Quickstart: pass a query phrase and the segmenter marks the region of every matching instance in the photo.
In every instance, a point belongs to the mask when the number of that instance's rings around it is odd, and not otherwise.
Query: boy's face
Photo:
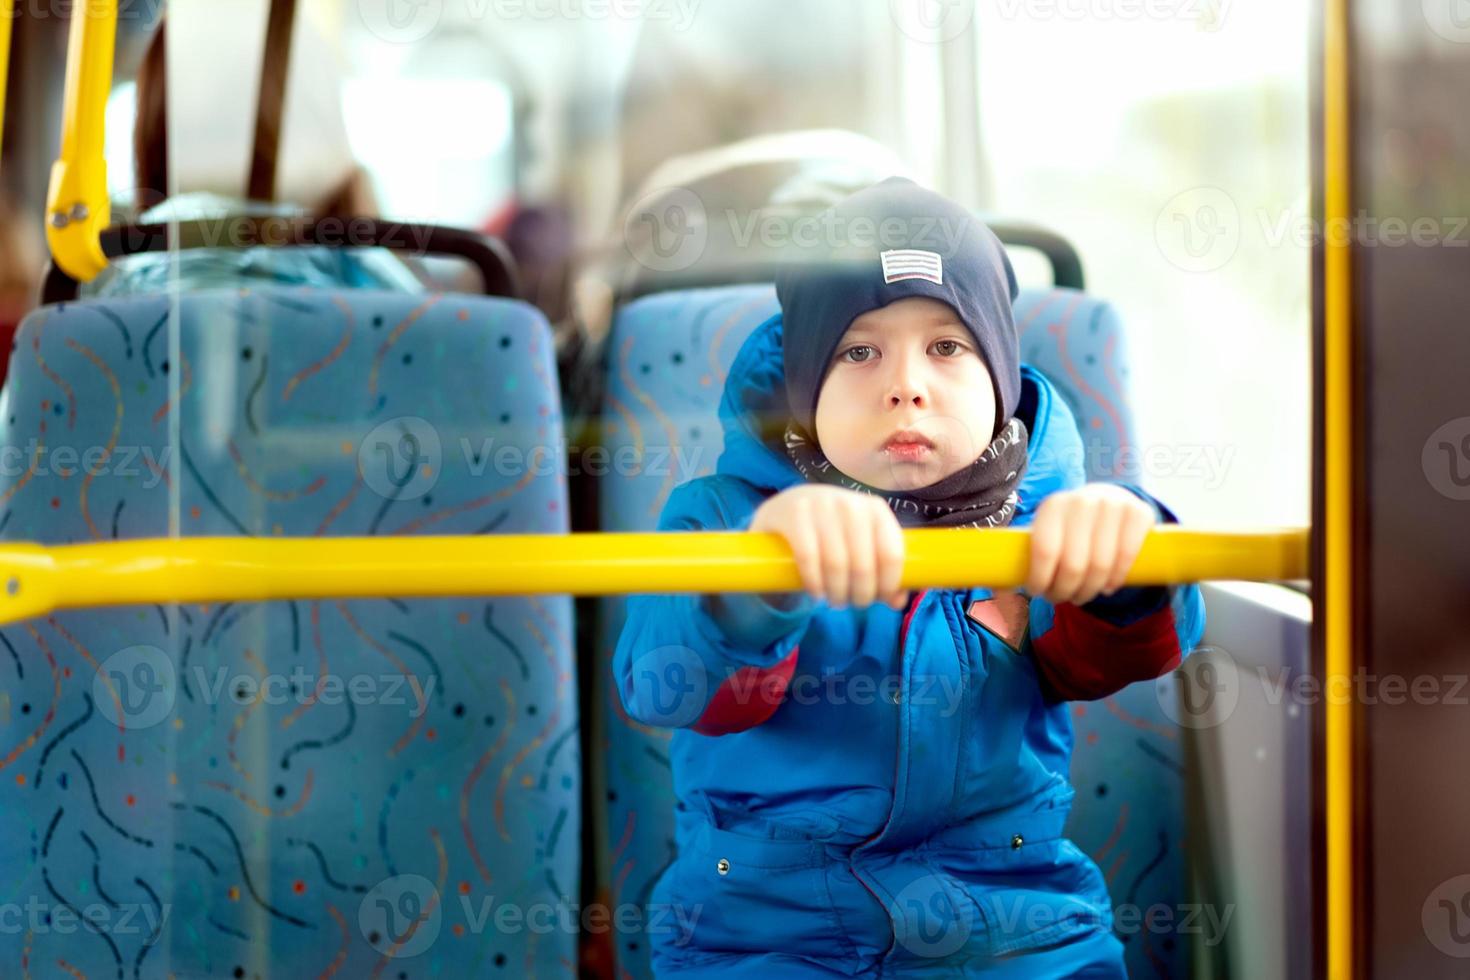
[[[912,296],[867,313],[854,320],[838,344],[834,360],[819,393],[815,416],[816,438],[827,459],[847,476],[879,489],[905,491],[925,487],[973,463],[990,442],[994,430],[996,406],[991,377],[972,335],[948,303]]]

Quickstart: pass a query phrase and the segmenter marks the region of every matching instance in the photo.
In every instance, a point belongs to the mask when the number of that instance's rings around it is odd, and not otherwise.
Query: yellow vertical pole
[[[61,152],[52,170],[46,212],[48,245],[58,266],[73,278],[84,282],[93,280],[107,265],[99,239],[111,219],[104,150],[106,105],[112,85],[117,16],[117,0],[78,0],[72,10],[65,82]]]
[[[1324,12],[1323,119],[1324,157],[1324,322],[1323,345],[1324,410],[1323,513],[1324,529],[1322,583],[1326,690],[1348,691],[1353,667],[1352,600],[1353,415],[1354,411],[1351,288],[1351,241],[1334,230],[1347,228],[1350,205],[1350,137],[1348,0],[1326,0]],[[1326,959],[1328,980],[1351,980],[1355,975],[1354,911],[1355,907],[1353,754],[1355,707],[1349,698],[1327,698],[1325,712],[1326,837]]]
[[[14,13],[14,0],[0,0],[0,147],[3,147],[3,141],[9,60]]]

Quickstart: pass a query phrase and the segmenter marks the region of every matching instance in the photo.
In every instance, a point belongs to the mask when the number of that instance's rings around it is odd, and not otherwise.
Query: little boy
[[[846,199],[824,218],[845,242],[792,264],[776,283],[782,313],[755,330],[733,363],[720,410],[727,440],[715,474],[678,487],[662,513],[661,530],[728,529],[777,532],[792,548],[806,593],[634,596],[614,660],[614,675],[629,715],[645,723],[676,728],[671,749],[678,815],[678,858],[657,882],[652,901],[680,906],[684,932],[650,936],[658,977],[1124,976],[1122,946],[1111,933],[1111,904],[1100,870],[1062,834],[1073,793],[1067,778],[1072,740],[1067,700],[1095,699],[1173,669],[1201,637],[1204,614],[1197,586],[1125,587],[1121,584],[1150,526],[1174,515],[1137,487],[1084,482],[1076,423],[1046,379],[1020,362],[1012,309],[1018,286],[1004,249],[989,228],[943,197],[895,177]],[[1031,525],[1030,575],[1024,591],[900,588],[904,526],[997,527]],[[1028,456],[1049,463],[1028,476]]]

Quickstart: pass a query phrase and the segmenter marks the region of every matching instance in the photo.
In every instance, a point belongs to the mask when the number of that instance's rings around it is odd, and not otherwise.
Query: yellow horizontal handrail
[[[99,239],[111,220],[105,154],[105,113],[113,78],[117,15],[117,0],[79,0],[72,9],[64,92],[62,138],[60,155],[52,168],[46,211],[46,236],[52,256],[58,267],[78,282],[91,282],[108,264]]]
[[[0,547],[0,625],[66,608],[136,604],[320,598],[538,594],[603,595],[633,593],[795,591],[801,584],[789,547],[778,534],[742,532],[543,534],[537,535],[304,538],[180,538],[54,546],[17,544]],[[1305,528],[1211,531],[1168,525],[1152,528],[1126,580],[1130,584],[1162,584],[1216,579],[1281,580],[1305,578],[1308,570],[1308,532]],[[1030,530],[1006,529],[914,529],[905,531],[906,559],[902,582],[906,588],[986,586],[1005,589],[1023,584],[1027,570]]]

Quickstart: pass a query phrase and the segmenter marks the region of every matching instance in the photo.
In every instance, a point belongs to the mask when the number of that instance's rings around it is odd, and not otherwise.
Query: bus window
[[[384,211],[397,219],[494,230],[502,213],[513,205],[516,196],[517,158],[516,79],[507,67],[494,61],[494,51],[484,39],[471,34],[438,35],[415,46],[401,60],[381,56],[385,41],[365,32],[353,34],[349,47],[353,66],[344,87],[343,100],[348,136],[354,154],[374,179]]]
[[[922,133],[937,141],[938,126],[923,127],[925,98],[910,99],[925,82],[908,62],[931,60],[933,51],[911,50],[899,42],[887,4],[854,4],[840,0],[821,0],[793,5],[782,0],[757,0],[735,4],[705,4],[686,25],[672,15],[645,17],[629,70],[620,113],[623,189],[627,195],[668,158],[769,133],[816,128],[853,130],[901,151],[916,150],[914,164],[926,179],[934,176],[925,163],[935,154],[931,146],[918,145]]]
[[[1268,6],[1197,2],[1115,5],[1068,0],[1046,3],[979,4],[974,38],[979,50],[979,122],[993,206],[1058,229],[1078,246],[1091,285],[1121,309],[1128,325],[1140,443],[1136,477],[1159,490],[1187,519],[1228,523],[1306,523],[1309,515],[1310,291],[1308,72],[1308,5],[1302,0]]]
[[[135,208],[137,193],[133,138],[136,116],[137,85],[129,79],[116,85],[107,105],[105,151],[107,163],[108,191],[115,211],[126,213]]]

